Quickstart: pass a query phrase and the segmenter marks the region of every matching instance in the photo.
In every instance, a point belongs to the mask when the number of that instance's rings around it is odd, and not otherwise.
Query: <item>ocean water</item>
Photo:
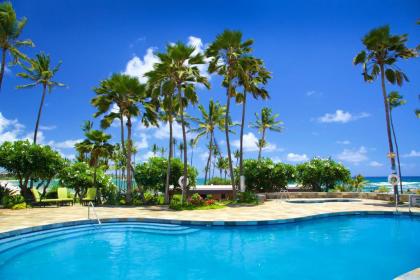
[[[364,186],[363,191],[368,192],[372,192],[379,188],[384,186],[388,188],[391,193],[392,191],[392,186],[388,182],[388,178],[384,176],[379,177],[364,177],[369,183]],[[403,191],[413,190],[420,189],[420,176],[404,176],[402,181],[403,183]],[[18,186],[18,181],[14,180],[2,181],[0,179],[0,183],[4,184],[7,182],[9,186]],[[200,185],[204,184],[204,178],[196,178],[196,185]],[[59,184],[59,180],[53,180],[49,186],[52,187]]]

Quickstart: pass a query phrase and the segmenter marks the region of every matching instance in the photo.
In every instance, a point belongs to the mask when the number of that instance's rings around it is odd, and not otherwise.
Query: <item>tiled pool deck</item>
[[[282,223],[320,216],[340,215],[348,213],[359,214],[382,214],[387,213],[391,214],[396,210],[392,205],[384,201],[372,200],[359,200],[355,202],[302,203],[291,203],[281,200],[271,200],[257,206],[242,206],[228,207],[221,209],[186,211],[173,211],[164,206],[136,207],[96,207],[97,214],[101,220],[110,221],[118,219],[143,220],[148,221],[189,224],[216,225],[242,225]],[[66,206],[58,208],[54,206],[42,208],[38,207],[21,210],[14,210],[0,209],[0,235],[4,237],[6,232],[37,226],[37,230],[50,227],[44,225],[69,223],[75,221],[82,222],[87,220],[88,207],[77,205],[74,206]],[[400,213],[408,213],[408,205],[399,207]],[[412,208],[413,215],[420,215],[420,208]]]

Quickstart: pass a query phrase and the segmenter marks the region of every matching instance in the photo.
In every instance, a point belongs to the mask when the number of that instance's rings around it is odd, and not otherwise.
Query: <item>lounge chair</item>
[[[96,196],[97,192],[96,188],[89,188],[88,187],[87,192],[84,198],[82,198],[82,203],[83,205],[87,205],[90,202],[94,202],[96,200]]]
[[[69,198],[68,196],[68,192],[67,188],[63,187],[59,187],[57,190],[58,199],[61,204],[65,204],[70,203],[73,205],[73,198]]]
[[[44,206],[48,204],[56,204],[58,208],[60,200],[58,199],[42,199],[40,194],[36,188],[32,188],[31,191],[34,197],[34,204],[38,204],[39,205]]]

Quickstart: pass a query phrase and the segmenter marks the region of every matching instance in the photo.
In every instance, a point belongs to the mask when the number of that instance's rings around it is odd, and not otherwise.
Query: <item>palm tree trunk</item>
[[[208,183],[207,182],[207,176],[208,174],[210,178],[210,168],[212,152],[213,148],[212,143],[213,145],[213,132],[211,132],[210,137],[209,150],[209,154],[205,170],[205,175],[204,184]]]
[[[184,118],[184,110],[183,106],[181,85],[179,83],[178,85],[178,93],[180,109],[181,122],[183,138],[184,149],[183,150],[184,153],[183,158],[184,167],[183,168],[183,180],[182,185],[183,183],[182,190],[182,204],[185,200],[186,202],[187,194],[187,175],[188,169],[187,171],[188,166],[187,153],[187,142],[185,125]]]
[[[165,204],[169,204],[169,189],[170,179],[171,165],[171,161],[173,153],[172,148],[173,148],[172,144],[173,140],[173,134],[172,119],[170,116],[169,121],[169,146],[168,161],[166,178],[165,191]],[[172,112],[169,112],[171,115],[172,117]]]
[[[192,144],[191,146],[191,151],[190,166],[194,165],[193,164],[193,160],[194,148]]]
[[[393,136],[395,146],[396,150],[397,163],[398,167],[398,172],[400,180],[400,190],[401,194],[403,193],[402,182],[402,178],[400,160],[399,153],[399,149],[397,141],[396,134],[393,122],[392,112],[392,108],[390,111],[390,120],[391,128]]]
[[[127,204],[130,204],[132,199],[132,180],[131,159],[131,150],[132,152],[131,145],[131,131],[132,127],[131,118],[130,116],[127,116],[127,146],[126,157],[127,171],[126,169],[127,175],[126,179],[127,181],[127,189],[126,200]]]
[[[126,156],[125,141],[124,130],[124,126],[123,115],[121,112],[120,116],[120,120],[121,134],[121,146],[123,154],[124,155]]]
[[[2,48],[2,58],[1,62],[0,77],[0,90],[1,92],[2,83],[5,70],[6,53],[6,49],[4,48]]]
[[[243,176],[243,138],[245,121],[246,107],[246,98],[247,94],[245,90],[244,93],[244,97],[242,109],[241,129],[240,134],[240,155],[239,162],[240,176]]]
[[[41,115],[44,102],[46,94],[46,84],[43,84],[43,92],[42,96],[41,101],[38,112],[37,119],[35,127],[33,143],[36,144],[37,137],[38,131]]]
[[[380,65],[381,75],[381,83],[382,91],[384,102],[386,119],[386,123],[388,142],[390,157],[391,166],[391,170],[392,174],[396,174],[396,169],[395,158],[393,155],[394,153],[392,139],[391,135],[390,120],[390,115],[389,104],[386,91],[385,82],[385,77],[384,68],[383,64]],[[394,193],[396,196],[397,201],[399,200],[398,191],[398,190],[397,186],[394,186]]]
[[[261,160],[262,149],[264,144],[265,138],[265,131],[267,130],[263,129],[262,135],[261,142],[259,146],[259,149],[258,160]]]
[[[229,132],[229,118],[230,102],[231,96],[230,98],[231,88],[230,80],[229,83],[227,94],[227,100],[225,118],[225,129],[226,141],[228,158],[230,175],[232,188],[233,200],[237,199],[236,198],[236,190],[235,186],[233,169],[232,162],[230,145]]]

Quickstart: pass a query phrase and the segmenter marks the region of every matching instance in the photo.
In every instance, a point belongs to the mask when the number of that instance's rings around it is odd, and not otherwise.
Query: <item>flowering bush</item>
[[[196,193],[191,196],[190,203],[195,206],[199,206],[203,204],[203,200],[201,196],[197,193]]]
[[[204,205],[209,206],[207,205],[212,205],[216,204],[216,200],[212,199],[207,199],[204,201]]]

